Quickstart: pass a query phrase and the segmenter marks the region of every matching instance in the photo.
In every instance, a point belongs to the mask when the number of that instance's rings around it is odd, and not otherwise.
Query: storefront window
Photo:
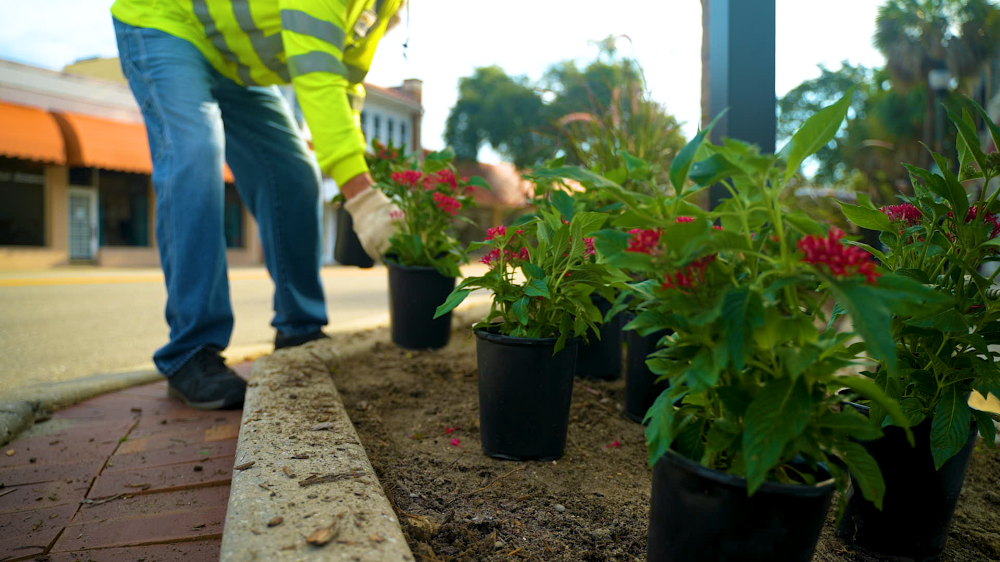
[[[45,170],[43,165],[16,159],[0,158],[0,245],[41,246],[45,245],[44,212]]]
[[[225,185],[224,206],[224,230],[227,248],[241,248],[245,247],[244,233],[243,209],[243,205],[234,184],[229,183]]]
[[[99,242],[101,246],[149,246],[149,175],[100,170],[98,174],[99,210]]]

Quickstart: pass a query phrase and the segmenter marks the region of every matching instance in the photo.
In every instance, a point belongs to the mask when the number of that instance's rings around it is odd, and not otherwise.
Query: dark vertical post
[[[707,67],[709,93],[701,97],[708,106],[702,113],[710,119],[728,107],[728,112],[716,125],[711,134],[712,142],[718,142],[725,136],[758,145],[763,153],[774,153],[776,128],[775,63],[775,0],[708,0],[702,4],[708,12],[703,19],[703,31],[707,37]],[[718,185],[710,189],[710,207],[714,208],[722,198],[729,197],[724,186]]]

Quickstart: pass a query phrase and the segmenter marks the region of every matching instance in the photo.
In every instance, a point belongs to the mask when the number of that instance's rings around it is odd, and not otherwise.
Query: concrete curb
[[[32,425],[36,417],[64,408],[97,395],[159,380],[162,376],[154,370],[135,371],[99,374],[83,378],[35,386],[3,393],[0,397],[0,446],[12,441],[19,433]]]
[[[220,556],[221,562],[323,560],[342,562],[414,561],[394,511],[377,477],[330,374],[348,357],[367,352],[378,344],[390,342],[389,331],[383,328],[359,334],[333,334],[331,339],[281,351],[257,360],[251,370],[235,461],[236,468],[254,463],[243,470],[234,470]],[[455,312],[452,326],[465,327],[489,310],[485,301],[477,300]],[[325,532],[330,538],[327,545],[310,544],[309,537]]]

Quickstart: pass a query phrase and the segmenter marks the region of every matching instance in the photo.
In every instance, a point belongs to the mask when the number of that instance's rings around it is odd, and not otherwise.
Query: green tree
[[[445,137],[446,143],[453,148],[459,160],[475,161],[481,146],[486,142],[518,166],[522,166],[535,162],[544,151],[545,141],[539,134],[538,128],[544,121],[544,106],[540,93],[536,91],[525,76],[511,77],[498,66],[476,68],[472,76],[461,78],[459,85],[459,96],[447,119]]]
[[[452,109],[446,124],[445,141],[453,148],[460,159],[475,160],[480,149],[485,143],[519,167],[533,167],[558,154],[566,155],[568,161],[598,168],[601,173],[620,165],[623,150],[651,161],[661,160],[666,168],[672,155],[684,145],[677,122],[661,105],[649,99],[640,67],[634,61],[619,55],[614,35],[598,42],[599,52],[595,59],[582,66],[573,61],[564,61],[551,65],[536,85],[524,77],[511,77],[497,66],[477,68],[472,76],[460,80],[458,101]]]
[[[951,77],[957,81],[959,93],[970,94],[974,82],[978,80],[986,63],[997,55],[1000,44],[1000,11],[991,0],[889,0],[878,9],[873,45],[886,57],[886,68],[895,87],[902,92],[923,92],[925,101],[922,139],[941,153],[946,148],[935,143],[935,138],[954,138],[943,130],[943,118],[937,105],[944,100],[936,100],[929,88],[930,73],[934,70],[948,70]],[[932,163],[929,154],[921,154],[918,162],[928,168]],[[936,120],[939,130],[934,134]]]
[[[1000,11],[991,0],[889,0],[879,8],[873,42],[886,58],[887,68],[895,85],[904,90],[925,85],[930,71],[945,65],[962,87],[967,87],[969,80],[977,77],[987,61],[996,55],[1000,39]]]
[[[778,100],[778,138],[787,139],[811,115],[844,95],[851,86],[855,86],[847,118],[833,140],[815,153],[813,181],[819,185],[848,184],[867,192],[875,200],[884,200],[909,182],[906,171],[897,164],[902,161],[912,162],[922,158],[920,144],[925,90],[918,90],[905,94],[892,87],[885,70],[851,65],[845,61],[836,72],[820,66],[820,76],[802,83]]]

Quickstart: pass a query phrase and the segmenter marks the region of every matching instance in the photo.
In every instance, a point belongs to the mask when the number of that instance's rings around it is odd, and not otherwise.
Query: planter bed
[[[554,462],[510,462],[484,456],[479,437],[475,338],[465,329],[455,332],[448,347],[435,352],[413,352],[384,344],[341,365],[332,376],[381,482],[398,511],[408,541],[418,561],[645,561],[651,472],[646,463],[643,427],[622,416],[626,381],[575,381],[565,456]],[[980,442],[973,455],[943,561],[1000,560],[1000,452],[985,449]],[[831,512],[813,560],[872,562],[879,559],[847,550],[835,535]],[[447,435],[446,428],[460,428]]]

